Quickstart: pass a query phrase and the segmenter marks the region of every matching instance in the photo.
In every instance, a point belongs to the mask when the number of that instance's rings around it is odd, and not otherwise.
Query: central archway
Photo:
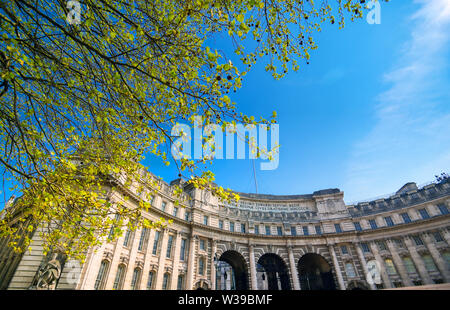
[[[245,259],[238,251],[228,250],[221,255],[217,267],[216,278],[217,276],[216,282],[217,284],[216,289],[248,290],[249,289],[247,269],[247,265]]]
[[[261,256],[258,261],[256,265],[260,266],[263,272],[262,280],[265,281],[265,288],[269,290],[290,290],[291,288],[288,270],[287,266],[281,257],[272,253],[268,253]]]
[[[332,268],[325,259],[325,258],[318,254],[312,253],[308,253],[301,257],[298,263],[298,270],[301,290],[336,290],[336,287],[332,272]]]

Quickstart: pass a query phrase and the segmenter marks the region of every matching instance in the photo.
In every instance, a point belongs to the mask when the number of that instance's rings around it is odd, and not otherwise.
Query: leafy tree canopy
[[[122,226],[127,225],[132,229],[145,226],[150,228],[168,224],[163,220],[151,223],[142,217],[142,211],[151,206],[145,197],[136,209],[129,209],[120,204],[112,206],[104,185],[112,175],[126,177],[127,182],[147,182],[151,188],[159,188],[158,180],[145,180],[140,163],[146,154],[152,154],[167,162],[176,164],[181,174],[195,187],[209,188],[222,199],[235,199],[239,197],[220,187],[211,186],[214,174],[198,167],[205,161],[185,159],[173,162],[166,149],[171,142],[170,129],[178,122],[192,122],[195,116],[203,116],[203,125],[214,123],[224,127],[234,122],[246,124],[269,124],[275,122],[274,116],[257,120],[240,112],[227,94],[241,87],[246,74],[258,60],[266,61],[266,69],[278,80],[291,70],[296,72],[310,60],[310,51],[317,48],[313,36],[324,22],[344,26],[344,18],[361,18],[366,5],[364,0],[156,0],[148,1],[80,0],[81,23],[68,23],[68,17],[72,12],[66,1],[0,0],[1,49],[0,56],[0,164],[4,177],[12,181],[21,194],[14,207],[17,225],[11,226],[13,207],[3,211],[0,227],[0,236],[9,237],[18,252],[29,245],[29,237],[20,248],[17,241],[19,229],[33,231],[39,223],[51,228],[42,231],[46,250],[60,248],[69,256],[82,258],[87,248],[100,242],[113,231],[111,239],[122,233]],[[234,63],[210,43],[217,34],[225,35],[239,63]],[[175,194],[181,195],[181,188],[175,188]]]

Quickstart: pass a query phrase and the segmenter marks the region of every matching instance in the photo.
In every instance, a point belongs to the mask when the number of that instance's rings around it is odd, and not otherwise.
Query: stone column
[[[156,275],[156,284],[155,289],[157,290],[161,290],[162,288],[163,277],[165,272],[165,264],[167,247],[168,235],[168,229],[164,229],[163,231],[163,235],[161,243],[161,248],[159,253],[158,264],[158,269]]]
[[[413,242],[410,237],[405,237],[404,240],[406,246],[416,267],[419,274],[424,283],[422,284],[433,284],[433,281],[432,281],[420,255],[418,253],[413,244]]]
[[[149,276],[150,269],[150,265],[152,258],[152,246],[154,241],[155,231],[156,230],[152,229],[150,230],[149,231],[149,235],[148,240],[146,245],[146,249],[144,259],[144,263],[143,272],[142,276],[141,289],[147,289],[148,276]]]
[[[142,233],[142,229],[138,231],[132,232],[132,240],[129,240],[132,242],[131,247],[130,255],[125,278],[123,288],[126,290],[131,289],[131,285],[132,277],[134,272],[135,264],[136,257],[138,248],[140,235]],[[142,276],[141,274],[141,278],[142,280]]]
[[[413,284],[410,278],[409,277],[402,260],[396,249],[396,247],[393,240],[392,239],[388,239],[386,243],[392,256],[395,266],[399,273],[405,286],[413,286]]]
[[[368,274],[369,276],[369,271],[368,269],[366,260],[364,255],[362,251],[360,243],[356,243],[355,246],[360,262],[363,269],[364,274],[366,282],[368,282],[367,279]],[[376,291],[376,287],[372,280],[369,284],[371,289]]]
[[[434,243],[430,234],[426,233],[423,234],[423,235],[426,247],[427,247],[440,272],[444,279],[445,284],[450,282],[450,275],[447,269],[446,263],[442,257],[439,251]]]
[[[345,286],[343,277],[340,269],[335,251],[333,245],[328,245],[329,251],[332,257],[333,263],[335,267],[335,270],[339,285],[339,286],[341,290],[345,290]]]
[[[257,283],[257,277],[255,259],[254,251],[254,247],[251,243],[249,246],[249,255],[250,273],[250,278],[251,282],[252,290],[258,290]]]
[[[194,271],[195,259],[195,236],[191,235],[190,239],[189,254],[188,267],[187,271],[186,288],[188,290],[192,290],[193,286]]]
[[[213,239],[212,241],[211,260],[210,265],[211,263],[211,288],[212,290],[216,290],[216,269],[215,260],[214,260],[217,248],[217,241]]]
[[[172,274],[171,289],[173,290],[177,290],[178,283],[179,267],[180,254],[181,246],[181,242],[182,236],[180,232],[178,232],[176,236],[174,254],[173,259]]]
[[[385,288],[392,288],[392,284],[388,275],[385,267],[385,263],[382,257],[380,256],[377,245],[374,241],[373,241],[369,243],[370,245],[371,250],[375,258],[378,262],[380,266],[380,274],[384,284],[385,284]]]
[[[292,246],[289,245],[288,248],[289,263],[290,265],[291,273],[293,281],[294,290],[300,290],[300,286],[299,282],[298,271],[296,267]]]

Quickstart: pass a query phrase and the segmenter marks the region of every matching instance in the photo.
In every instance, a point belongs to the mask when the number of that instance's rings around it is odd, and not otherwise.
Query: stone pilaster
[[[298,271],[296,267],[293,251],[293,249],[291,245],[288,245],[287,247],[288,249],[289,263],[291,271],[291,273],[293,281],[294,290],[300,290],[300,284],[298,275]]]
[[[167,244],[168,238],[169,232],[168,234],[168,229],[164,229],[163,231],[163,235],[161,243],[161,248],[159,253],[158,264],[158,268],[156,276],[156,284],[155,289],[157,290],[161,290],[162,288],[163,277],[165,272],[165,264],[166,258]]]
[[[217,241],[213,239],[211,242],[211,247],[212,245],[211,252],[211,258],[210,262],[211,268],[211,280],[210,278],[211,284],[211,289],[214,290],[216,289],[216,269],[215,260],[214,260],[217,249]]]
[[[410,237],[405,237],[404,240],[406,246],[416,267],[418,272],[420,276],[423,281],[423,284],[433,284],[433,281],[432,281],[421,257],[418,253],[413,244],[413,242]]]
[[[114,282],[119,264],[120,262],[120,257],[123,246],[124,237],[126,233],[126,231],[124,231],[122,235],[117,240],[114,246],[113,254],[113,258],[112,259],[108,278],[105,287],[106,290],[112,290],[113,288]]]
[[[252,290],[256,290],[258,289],[257,284],[256,265],[255,262],[254,247],[251,243],[249,246],[249,255],[250,273],[251,285]]]
[[[377,245],[377,244],[373,241],[369,243],[370,245],[371,250],[375,258],[378,262],[380,266],[380,274],[383,282],[385,286],[385,288],[392,288],[392,284],[388,275],[385,267],[385,263],[383,259],[379,253]]]
[[[442,257],[440,253],[432,239],[432,238],[429,233],[425,233],[422,235],[426,246],[437,266],[440,272],[444,279],[444,282],[449,283],[450,281],[450,275],[447,269],[446,263]]]
[[[355,246],[361,265],[362,266],[366,282],[368,282],[367,279],[368,274],[369,276],[369,271],[368,269],[366,260],[363,252],[362,251],[360,243],[356,243]],[[374,283],[370,281],[369,285],[372,290],[376,290],[376,287]]]
[[[404,286],[413,286],[413,284],[410,278],[409,277],[402,260],[396,249],[396,245],[395,245],[393,240],[392,239],[388,239],[386,243],[392,256],[392,258],[396,268],[398,271],[402,279]]]
[[[128,266],[127,267],[126,276],[124,282],[123,289],[127,290],[132,288],[131,287],[131,283],[134,271],[135,266],[135,262],[138,248],[140,235],[142,232],[142,230],[140,230],[132,233],[132,240],[129,240],[132,242],[131,247]],[[141,274],[141,278],[142,280],[142,276]]]
[[[149,235],[146,247],[144,262],[142,278],[140,289],[147,289],[147,284],[150,270],[150,266],[152,258],[152,245],[154,241],[155,234],[155,230],[151,229],[150,231],[149,229]]]
[[[191,234],[189,249],[189,255],[188,266],[186,284],[186,289],[188,290],[192,290],[193,286],[194,275],[195,255],[195,236]]]
[[[179,269],[178,264],[179,266],[180,255],[180,251],[182,235],[179,231],[176,236],[174,254],[173,259],[172,274],[171,289],[173,290],[177,290],[178,281]]]
[[[328,245],[329,251],[332,257],[333,263],[335,268],[335,272],[337,277],[338,283],[341,290],[345,290],[345,285],[341,270],[340,269],[335,251],[333,245]]]

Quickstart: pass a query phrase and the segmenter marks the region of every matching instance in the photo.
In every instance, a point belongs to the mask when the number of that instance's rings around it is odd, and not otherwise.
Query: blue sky
[[[273,110],[277,110],[281,144],[279,164],[277,170],[256,171],[259,193],[278,194],[304,194],[327,188],[338,188],[344,191],[344,200],[348,203],[394,192],[410,180],[419,184],[433,180],[435,175],[450,169],[450,0],[393,0],[381,5],[381,24],[370,25],[364,19],[353,22],[347,21],[345,29],[339,30],[336,24],[323,26],[323,31],[314,37],[319,49],[312,51],[310,65],[303,65],[300,71],[277,81],[264,70],[265,60],[260,61],[247,76],[240,91],[231,94],[232,100],[238,103],[240,110],[254,116],[270,116]],[[216,183],[240,192],[256,192],[253,178],[252,161],[248,160],[217,160],[209,167],[216,175]],[[157,159],[149,158],[143,162],[154,173],[167,181],[177,178],[178,173],[173,165],[167,167]]]
[[[365,19],[354,22],[347,21],[345,29],[339,30],[336,25],[325,26],[322,32],[314,37],[319,49],[312,53],[310,64],[276,82],[264,69],[265,61],[261,61],[247,77],[241,90],[233,94],[232,100],[237,102],[241,111],[257,116],[269,116],[273,110],[277,110],[281,144],[279,168],[269,171],[256,170],[259,193],[282,194],[303,194],[326,188],[338,188],[344,191],[344,200],[348,203],[394,192],[404,184],[411,181],[421,184],[434,179],[434,175],[450,170],[450,76],[449,72],[450,0],[419,1],[393,1],[381,4],[381,24],[368,24]],[[255,192],[251,160],[237,160],[217,160],[210,168],[216,175],[216,183],[243,192]],[[178,177],[172,166],[168,168],[149,158],[145,163],[156,174],[169,181]]]

